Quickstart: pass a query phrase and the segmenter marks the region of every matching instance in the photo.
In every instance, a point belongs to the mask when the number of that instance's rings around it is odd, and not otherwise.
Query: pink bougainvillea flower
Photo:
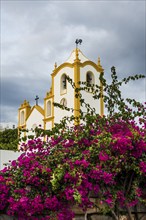
[[[107,161],[109,158],[108,154],[102,151],[99,153],[99,160],[102,161]]]

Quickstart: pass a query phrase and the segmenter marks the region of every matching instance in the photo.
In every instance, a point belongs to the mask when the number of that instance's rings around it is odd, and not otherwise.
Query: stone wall
[[[75,214],[75,218],[71,219],[74,220],[113,220],[113,218],[112,217],[107,215],[103,215],[100,213],[98,208],[94,208],[88,209],[86,213],[80,208],[76,206],[77,207],[73,207],[73,210]],[[135,208],[132,209],[133,220],[146,220],[146,206],[142,205],[138,204],[135,210]],[[0,214],[0,220],[19,220],[16,218],[12,217],[2,214]],[[119,217],[119,220],[128,220],[128,217],[124,214]],[[39,220],[39,217],[38,218]]]
[[[81,208],[77,207],[74,207],[73,210],[75,214],[75,218],[72,220],[113,220],[113,217],[106,215],[102,215],[99,210],[98,208],[94,208],[88,209],[86,213],[83,212]],[[144,205],[139,204],[131,210],[132,212],[133,220],[146,220],[146,206]],[[126,213],[125,210],[121,210],[121,213],[123,213],[119,218],[119,220],[128,220],[128,218],[125,213]],[[90,199],[93,200],[95,199]]]
[[[76,214],[74,219],[72,220],[113,220],[113,218],[109,216],[102,215],[98,213],[89,213],[91,214],[87,213],[89,214],[84,215],[86,214]],[[138,214],[138,218],[135,217],[135,215],[133,215],[133,220],[146,220],[146,213],[142,213],[144,214]],[[0,216],[0,220],[19,220],[16,218],[5,215],[1,214]],[[120,216],[119,220],[128,220],[128,217],[124,216],[126,215],[121,215],[123,216]]]
[[[16,218],[3,214],[0,214],[0,220],[18,220]]]

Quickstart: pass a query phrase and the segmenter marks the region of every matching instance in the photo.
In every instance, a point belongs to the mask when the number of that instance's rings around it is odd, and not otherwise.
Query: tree
[[[4,131],[0,132],[0,149],[5,150],[17,150],[18,146],[18,129],[5,129]]]
[[[146,163],[145,110],[143,104],[130,99],[125,100],[121,97],[120,86],[132,80],[143,78],[142,74],[126,78],[119,82],[114,68],[112,68],[112,82],[109,86],[101,74],[100,80],[104,87],[104,96],[101,90],[101,87],[79,82],[82,86],[76,90],[77,95],[82,105],[86,105],[87,109],[87,114],[80,113],[80,118],[64,118],[61,123],[57,125],[50,131],[44,131],[43,134],[48,136],[46,143],[40,138],[34,138],[22,144],[24,152],[16,161],[12,161],[11,166],[1,171],[0,178],[1,182],[0,195],[0,209],[6,212],[10,215],[17,216],[22,219],[51,219],[68,220],[72,219],[73,215],[72,206],[77,205],[85,210],[89,207],[98,206],[101,212],[111,214],[114,219],[118,220],[121,211],[127,213],[130,220],[132,220],[131,207],[134,207],[139,201],[146,204],[146,197],[143,186],[146,181]],[[104,101],[108,111],[107,116],[100,117],[80,96],[80,90],[91,90],[95,99],[103,96]],[[79,121],[84,122],[69,128],[68,122],[74,120]],[[42,130],[37,129],[38,136],[42,135]],[[94,195],[96,198],[93,202],[89,199]],[[139,119],[139,126],[135,120],[137,116]],[[132,109],[126,103],[134,105]],[[72,81],[68,79],[73,86],[75,86]]]

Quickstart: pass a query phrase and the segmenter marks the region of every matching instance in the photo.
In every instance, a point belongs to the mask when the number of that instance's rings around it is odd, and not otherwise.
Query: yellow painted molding
[[[74,61],[74,81],[76,88],[80,88],[80,85],[78,83],[80,80],[80,61],[78,57],[78,51],[76,48],[76,59]],[[74,89],[74,115],[75,119],[77,116],[79,119],[80,113],[80,102],[79,98],[75,98],[75,97],[77,93],[76,93]],[[78,124],[76,121],[75,124]]]
[[[26,122],[33,111],[35,109],[37,109],[44,117],[44,110],[42,109],[43,108],[38,105],[34,105],[36,106],[33,106],[31,110],[26,119]]]
[[[49,92],[46,93],[46,98],[45,96],[44,101],[45,99],[49,99],[49,98],[53,97],[54,94],[52,92],[52,87],[51,87]]]
[[[51,74],[53,77],[57,75],[58,72],[62,69],[66,67],[73,68],[74,65],[70,63],[66,62],[62,64],[54,70],[52,74]]]
[[[50,99],[54,97],[54,95],[50,95],[52,96],[46,96],[44,99],[45,101]]]
[[[21,129],[26,129],[26,124],[22,125],[19,125],[18,128]]]
[[[80,63],[80,66],[83,67],[90,65],[91,66],[95,68],[97,72],[101,73],[102,72],[105,70],[101,67],[100,67],[95,63],[91,61],[85,61],[84,63]]]
[[[98,57],[97,66],[100,68],[102,68],[100,60],[100,57]]]
[[[52,102],[52,118],[53,116],[52,123],[52,129],[54,126],[54,104],[53,106],[54,100],[54,76],[56,75],[52,75],[52,95],[53,93]]]
[[[46,122],[44,120],[44,130],[46,130]]]
[[[104,114],[104,107],[103,94],[103,86],[101,82],[100,81],[101,93],[102,97],[100,97],[100,115],[103,116]],[[99,74],[104,74],[102,72]]]
[[[30,112],[31,111],[31,107],[28,101],[24,100],[25,101],[21,104],[19,109],[18,110],[18,126],[25,126],[26,124],[26,118]],[[24,122],[25,123],[21,124],[21,114],[23,110],[24,112]]]
[[[19,110],[21,110],[27,107],[31,107],[28,101],[26,100],[24,100],[24,101],[20,106]]]
[[[33,106],[44,116],[44,111],[41,106],[37,105]]]
[[[50,116],[52,117],[44,118],[43,121],[45,122],[49,122],[53,120],[54,118],[54,116]]]

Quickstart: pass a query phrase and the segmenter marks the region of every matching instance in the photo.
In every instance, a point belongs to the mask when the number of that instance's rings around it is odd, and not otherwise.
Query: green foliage
[[[122,209],[128,213],[129,220],[133,220],[131,207],[135,207],[140,202],[146,203],[144,190],[146,179],[146,140],[145,133],[146,117],[144,105],[132,99],[123,99],[120,87],[127,82],[143,78],[146,76],[140,75],[130,76],[119,81],[114,67],[111,68],[111,83],[108,84],[103,74],[100,74],[100,85],[91,85],[84,82],[79,82],[79,89],[69,77],[66,78],[76,92],[75,97],[80,99],[80,105],[86,107],[86,112],[80,111],[80,115],[77,119],[73,116],[69,117],[64,117],[60,123],[55,125],[52,130],[44,131],[40,128],[36,128],[34,132],[34,136],[28,136],[29,140],[22,144],[22,147],[25,152],[17,161],[13,161],[10,168],[3,171],[1,178],[4,183],[0,195],[3,200],[11,204],[1,204],[1,209],[8,205],[9,209],[8,212],[11,216],[15,214],[25,217],[25,219],[32,219],[32,217],[41,213],[44,215],[44,213],[48,214],[48,219],[54,219],[55,211],[58,220],[71,219],[72,214],[67,218],[68,210],[77,204],[85,210],[90,207],[98,207],[102,213],[110,212],[115,220],[119,220],[119,215]],[[107,116],[100,116],[82,97],[82,91],[90,92],[95,100],[102,97],[107,111]],[[54,105],[66,110],[70,110],[74,113],[74,109],[68,108],[55,102]],[[96,197],[95,204],[89,200],[92,196]],[[46,142],[37,138],[45,136]],[[81,122],[74,126],[74,121]],[[65,217],[61,217],[64,211]],[[8,197],[11,196],[11,201]]]
[[[18,144],[18,129],[7,129],[1,132],[0,133],[0,149],[5,150],[17,150]]]

